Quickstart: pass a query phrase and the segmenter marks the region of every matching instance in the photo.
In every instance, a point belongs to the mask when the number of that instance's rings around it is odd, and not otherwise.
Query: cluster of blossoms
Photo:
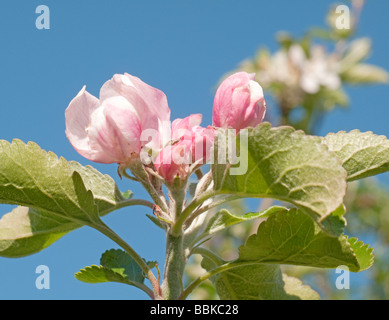
[[[177,178],[184,181],[194,169],[210,160],[210,151],[217,133],[217,128],[231,128],[238,131],[249,126],[255,127],[263,120],[266,109],[266,104],[261,86],[254,79],[254,74],[249,74],[245,72],[239,72],[225,79],[216,92],[213,108],[213,126],[201,127],[202,114],[193,114],[183,119],[170,120],[170,111],[165,94],[161,91],[148,85],[136,77],[128,74],[121,75],[117,74],[102,86],[99,99],[88,93],[84,87],[70,103],[65,113],[66,123],[66,134],[73,147],[84,157],[95,162],[104,163],[117,163],[122,168],[130,167],[133,161],[140,161],[157,175],[161,177],[168,183],[172,183]]]
[[[257,78],[268,87],[272,83],[281,83],[289,87],[300,88],[306,93],[313,94],[319,92],[321,86],[326,87],[331,90],[337,90],[341,85],[341,80],[339,74],[339,64],[338,57],[334,54],[328,54],[323,46],[319,45],[313,45],[310,49],[308,57],[300,45],[295,43],[287,50],[284,49],[277,52],[271,57],[269,63],[263,65],[263,69],[258,71]]]

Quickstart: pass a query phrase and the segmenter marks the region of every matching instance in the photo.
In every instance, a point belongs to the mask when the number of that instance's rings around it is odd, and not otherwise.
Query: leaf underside
[[[316,300],[320,298],[317,292],[312,289],[308,286],[302,284],[300,280],[281,273],[280,267],[277,265],[257,264],[259,265],[252,265],[235,268],[216,275],[210,279],[215,286],[220,299],[225,300]],[[202,266],[208,270],[215,268],[217,265],[207,258],[203,258]]]
[[[341,131],[337,133],[331,133],[323,138],[323,144],[327,145],[330,151],[334,152],[341,161],[343,166],[347,172],[347,180],[351,181],[379,174],[389,170],[389,140],[384,136],[375,135],[371,132],[361,132],[357,129],[349,132]]]
[[[111,177],[102,174],[91,166],[83,166],[76,162],[68,162],[63,158],[58,158],[54,153],[43,151],[37,144],[30,142],[26,144],[19,140],[15,140],[11,143],[0,139],[0,203],[15,204],[20,206],[0,219],[0,256],[17,257],[35,253],[45,248],[69,232],[87,224],[99,223],[101,217],[114,210],[125,200]]]
[[[239,256],[238,261],[252,261],[258,263],[265,263],[286,264],[324,268],[336,268],[341,265],[345,265],[349,267],[351,271],[356,272],[369,268],[373,260],[372,253],[372,249],[362,243],[343,235],[336,237],[331,236],[326,233],[309,217],[297,209],[292,209],[272,216],[258,227],[257,234],[250,236],[245,244],[239,248]]]
[[[290,127],[284,127],[272,128],[269,123],[263,123],[254,128],[248,128],[247,146],[241,137],[242,133],[236,139],[236,150],[240,150],[240,163],[233,165],[217,163],[220,154],[229,154],[225,144],[221,143],[222,139],[217,139],[214,153],[216,163],[212,166],[215,189],[218,193],[225,193],[241,195],[243,197],[257,197],[272,198],[293,204],[311,216],[315,221],[319,222],[330,216],[342,203],[346,188],[346,172],[342,166],[340,161],[333,153],[329,152],[327,146],[321,143],[321,138],[307,135],[300,131],[296,131]],[[247,173],[231,175],[232,170],[247,163]]]

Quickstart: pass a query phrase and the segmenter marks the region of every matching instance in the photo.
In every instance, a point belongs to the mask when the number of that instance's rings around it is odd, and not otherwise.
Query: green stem
[[[199,254],[211,260],[217,265],[221,265],[225,263],[225,261],[213,252],[208,249],[201,247],[195,247],[191,252],[191,254]]]
[[[153,290],[152,290],[148,287],[142,283],[136,282],[131,282],[131,285],[136,287],[143,291],[152,299],[154,299],[154,294]]]
[[[182,280],[185,266],[185,254],[183,244],[183,232],[182,227],[178,228],[174,228],[176,222],[182,214],[186,193],[185,183],[181,185],[181,181],[177,180],[173,184],[169,186],[170,210],[170,216],[173,221],[173,226],[167,231],[166,238],[166,253],[164,277],[162,285],[163,298],[169,300],[176,300],[183,290]]]
[[[152,199],[155,203],[157,205],[165,212],[167,212],[168,208],[167,204],[166,199],[163,193],[155,188],[150,179],[150,176],[146,170],[143,164],[140,160],[135,160],[130,162],[128,166],[135,178],[139,181],[149,194]]]
[[[155,204],[151,202],[146,200],[140,199],[129,199],[118,203],[117,208],[117,209],[125,207],[137,205],[141,205],[154,209]]]
[[[168,232],[167,234],[166,247],[166,253],[165,268],[164,279],[162,284],[162,288],[163,298],[167,300],[176,300],[181,295],[183,290],[182,280],[184,271],[185,263],[185,255],[183,245],[183,236],[182,234],[178,236],[173,235]]]
[[[197,198],[193,199],[193,200],[182,212],[177,218],[172,228],[172,234],[179,234],[182,229],[182,227],[186,220],[198,206],[211,197],[216,195],[216,193],[214,190],[210,190],[203,193]]]
[[[209,210],[227,202],[239,199],[241,199],[241,197],[239,196],[229,196],[225,198],[218,201],[213,202],[194,211],[186,221],[185,223],[186,225],[190,225],[193,221],[196,218],[203,213]]]
[[[165,212],[167,212],[167,206],[166,201],[163,196],[163,195],[158,194],[158,193],[149,181],[140,180],[140,182],[144,187],[149,194],[155,203],[156,204]]]
[[[105,235],[116,243],[121,247],[132,257],[142,270],[150,282],[152,286],[153,290],[153,299],[160,299],[161,297],[160,285],[159,284],[153,273],[147,264],[130,245],[121,238],[111,229],[101,221],[99,224],[95,224],[91,225],[91,226]]]

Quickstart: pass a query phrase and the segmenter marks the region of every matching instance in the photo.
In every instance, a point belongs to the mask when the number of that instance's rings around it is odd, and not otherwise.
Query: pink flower
[[[215,136],[215,129],[211,127],[204,128],[200,126],[202,118],[202,114],[194,114],[182,119],[175,119],[172,124],[171,143],[161,150],[154,163],[155,168],[159,174],[169,182],[173,182],[174,178],[179,177],[182,181],[186,178],[190,171],[192,165],[196,166],[206,163],[210,157],[210,152]]]
[[[161,150],[156,159],[154,165],[156,170],[159,175],[169,182],[173,182],[177,176],[180,180],[184,180],[187,176],[189,172],[191,159],[190,158],[190,144],[179,142],[178,143],[167,146]]]
[[[137,157],[144,146],[156,149],[161,149],[163,144],[170,138],[170,112],[165,94],[161,91],[146,84],[136,77],[127,74],[121,75],[115,74],[112,79],[106,82],[100,90],[100,100],[87,92],[84,87],[70,103],[65,113],[66,127],[66,135],[73,146],[83,157],[96,162],[126,164],[133,156]],[[148,141],[141,135],[146,130],[152,130],[153,141]]]
[[[217,91],[214,99],[213,112],[213,124],[215,127],[228,128],[232,128],[238,131],[244,128],[257,126],[263,120],[266,110],[266,104],[261,86],[254,80],[254,74],[249,74],[245,72],[239,72],[230,76],[222,82]]]

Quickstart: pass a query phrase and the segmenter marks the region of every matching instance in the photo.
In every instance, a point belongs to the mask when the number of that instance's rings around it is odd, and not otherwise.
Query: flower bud
[[[257,126],[263,120],[266,110],[266,104],[262,88],[254,79],[254,74],[249,74],[245,72],[239,72],[230,76],[222,82],[217,91],[214,99],[213,112],[213,126],[224,128],[232,128],[238,131],[244,128]]]
[[[154,165],[159,175],[169,182],[172,182],[177,177],[183,180],[186,178],[190,171],[192,165],[196,166],[206,163],[210,157],[210,150],[214,141],[215,129],[211,127],[204,128],[200,126],[202,118],[202,114],[194,114],[182,119],[177,119],[172,122],[172,129],[171,144],[162,149],[155,161]]]
[[[138,157],[142,148],[147,145],[153,148],[161,149],[164,142],[170,135],[170,127],[163,124],[170,121],[170,110],[168,106],[166,97],[163,92],[146,84],[136,77],[127,74],[121,75],[117,74],[103,85],[100,91],[100,100],[87,92],[84,87],[80,92],[70,103],[65,113],[66,127],[66,135],[73,146],[83,157],[96,162],[126,164],[134,157]],[[153,141],[143,141],[142,134],[146,129],[155,132]]]
[[[167,146],[161,150],[156,159],[154,165],[157,172],[163,178],[170,183],[173,183],[174,179],[178,177],[181,180],[185,180],[189,172],[191,160],[190,157],[190,144],[182,142],[180,142]]]

